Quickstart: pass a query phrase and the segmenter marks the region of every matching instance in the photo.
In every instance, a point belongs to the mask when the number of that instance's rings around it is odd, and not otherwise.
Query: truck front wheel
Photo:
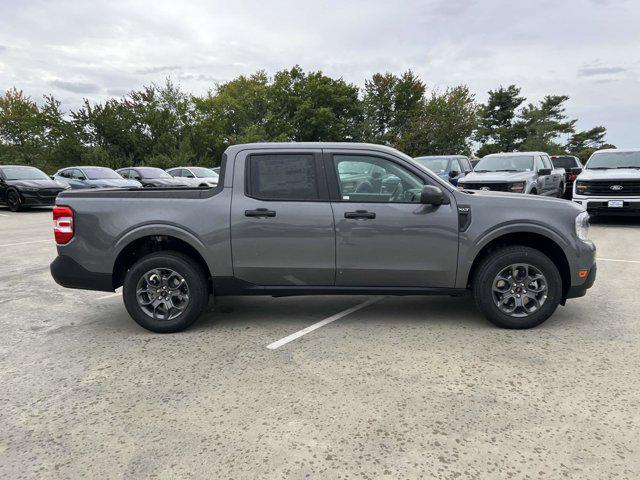
[[[187,328],[197,320],[207,306],[209,293],[205,274],[198,264],[189,257],[178,252],[166,251],[147,255],[137,262],[126,274],[123,285],[123,298],[127,311],[138,324],[151,331],[159,333],[169,333],[181,331]]]
[[[474,276],[472,286],[474,299],[479,310],[493,323],[501,328],[520,329],[532,328],[544,322],[554,313],[561,299],[562,293],[562,281],[559,271],[551,260],[541,252],[532,248],[523,246],[510,246],[494,251],[482,260]]]

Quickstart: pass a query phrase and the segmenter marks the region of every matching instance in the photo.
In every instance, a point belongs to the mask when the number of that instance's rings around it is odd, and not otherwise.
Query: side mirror
[[[550,175],[551,173],[551,169],[548,168],[538,169],[538,175],[544,176],[546,175]]]
[[[53,180],[55,180],[55,176],[54,175],[50,175],[50,178]]]
[[[459,172],[455,170],[451,170],[449,174],[450,178],[456,178],[459,174]]]
[[[425,185],[422,189],[420,199],[420,203],[430,205],[438,206],[442,204],[444,200],[444,194],[442,190],[438,187],[430,185]]]

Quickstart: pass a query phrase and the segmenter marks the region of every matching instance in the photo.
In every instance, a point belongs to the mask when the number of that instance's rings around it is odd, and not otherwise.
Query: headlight
[[[509,189],[512,192],[516,192],[521,193],[525,191],[526,187],[526,182],[514,182],[516,183],[511,183]]]
[[[582,193],[586,192],[588,188],[588,184],[586,182],[582,181],[576,181],[575,184],[576,193]]]
[[[581,240],[585,242],[589,242],[588,234],[589,230],[589,215],[587,212],[583,212],[578,214],[575,220],[575,229],[577,237]]]

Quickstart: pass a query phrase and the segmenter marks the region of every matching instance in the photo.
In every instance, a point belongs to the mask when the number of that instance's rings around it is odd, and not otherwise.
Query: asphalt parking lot
[[[145,331],[129,318],[118,294],[69,290],[56,286],[47,269],[55,255],[50,209],[13,213],[0,208],[0,322],[0,402],[0,478],[186,478],[192,476],[211,478],[640,478],[640,220],[609,220],[592,225],[591,235],[598,247],[598,280],[586,297],[569,302],[541,327],[527,331],[498,330],[482,318],[469,299],[426,297],[384,297],[283,345],[274,342],[357,305],[372,297],[224,298],[193,328],[181,334],[159,335]]]

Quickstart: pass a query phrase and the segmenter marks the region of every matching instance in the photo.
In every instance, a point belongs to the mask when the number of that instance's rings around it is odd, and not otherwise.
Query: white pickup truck
[[[594,152],[588,161],[584,170],[576,179],[574,183],[573,201],[585,207],[592,216],[601,215],[640,215],[640,149],[606,149]]]

